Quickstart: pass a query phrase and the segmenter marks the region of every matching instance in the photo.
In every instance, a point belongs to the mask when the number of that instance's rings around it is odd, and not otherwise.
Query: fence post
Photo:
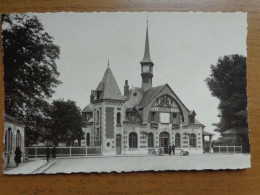
[[[35,147],[35,160],[37,157],[37,144]]]
[[[235,145],[234,148],[234,153],[236,153],[235,149]]]
[[[227,150],[227,154],[228,152],[228,146],[226,146]]]
[[[219,154],[220,152],[220,145],[219,147]]]
[[[71,156],[71,144],[70,146],[70,158]]]
[[[87,144],[86,146],[86,157],[87,155]]]

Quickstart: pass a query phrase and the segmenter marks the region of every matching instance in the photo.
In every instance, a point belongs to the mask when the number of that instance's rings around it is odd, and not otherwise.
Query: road
[[[67,159],[56,159],[56,163],[43,173],[49,174],[60,173],[94,172],[112,172],[110,171],[120,172],[125,171],[123,172],[137,171],[139,170],[144,171],[153,170],[157,171],[166,170],[194,170],[211,169],[215,170],[220,169],[237,169],[248,168],[251,166],[250,159],[251,158],[250,154],[203,154],[205,155],[187,156],[136,156],[128,157],[124,156],[120,157],[90,157]]]

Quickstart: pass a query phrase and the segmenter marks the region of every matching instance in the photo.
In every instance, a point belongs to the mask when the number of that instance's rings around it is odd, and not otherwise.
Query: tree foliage
[[[4,54],[3,59],[4,63],[5,101],[5,112],[24,122],[26,126],[27,145],[36,141],[39,137],[43,128],[45,121],[48,104],[46,100],[52,96],[54,92],[54,88],[61,83],[58,79],[59,73],[57,70],[56,61],[59,57],[60,50],[58,46],[53,43],[53,38],[45,31],[43,26],[36,16],[34,16],[23,14],[3,14],[1,18],[3,26],[2,35],[2,41]]]
[[[239,126],[247,126],[247,99],[246,88],[247,84],[246,75],[246,57],[239,55],[229,55],[218,59],[217,65],[211,65],[211,72],[210,77],[206,78],[206,82],[211,92],[212,96],[217,97],[220,101],[218,108],[220,112],[219,116],[220,118],[220,123],[215,124],[217,128],[216,131],[222,132],[232,127]]]
[[[81,111],[79,107],[77,107],[75,102],[70,100],[65,101],[62,99],[58,100],[53,101],[48,114],[50,118],[49,120],[50,128],[49,126],[49,131],[47,136],[51,141],[57,145],[58,142],[64,142],[68,145],[71,145],[74,140],[80,140],[83,138],[82,125]]]

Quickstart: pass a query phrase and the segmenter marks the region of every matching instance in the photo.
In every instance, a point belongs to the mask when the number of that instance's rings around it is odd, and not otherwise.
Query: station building
[[[134,87],[130,89],[128,84],[128,80],[125,81],[124,88],[123,96],[109,66],[107,68],[102,79],[96,89],[91,91],[90,98],[90,102],[82,111],[83,121],[83,131],[85,132],[86,146],[100,146],[102,155],[119,155],[144,154],[148,154],[149,149],[157,149],[170,145],[176,145],[176,150],[185,149],[191,154],[203,154],[203,147],[204,135],[208,136],[207,132],[203,130],[205,126],[196,119],[196,111],[188,109],[168,84],[164,84],[159,86],[153,86],[152,82],[153,76],[153,70],[154,64],[151,59],[149,47],[148,26],[147,24],[144,56],[140,63],[141,69],[141,87]]]

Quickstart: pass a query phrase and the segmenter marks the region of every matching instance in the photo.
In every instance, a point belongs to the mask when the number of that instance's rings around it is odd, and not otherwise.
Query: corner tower
[[[141,62],[140,61],[141,66],[141,70],[142,84],[142,89],[146,91],[152,87],[153,69],[154,64],[153,63],[151,60],[150,56],[149,43],[148,26],[148,19],[147,22],[147,27],[146,32],[145,47],[144,56]]]

